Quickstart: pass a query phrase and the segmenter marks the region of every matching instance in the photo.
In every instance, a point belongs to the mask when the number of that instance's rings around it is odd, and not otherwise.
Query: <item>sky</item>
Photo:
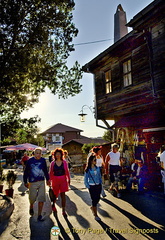
[[[83,66],[114,43],[114,15],[119,4],[121,4],[127,16],[127,23],[140,11],[153,1],[151,0],[79,0],[75,0],[75,9],[73,12],[73,21],[80,32],[73,42],[75,44],[75,51],[71,53],[70,57],[68,59],[68,66],[71,67],[77,60],[81,66]],[[94,98],[93,75],[85,72],[80,82],[82,85],[82,92],[74,97],[68,97],[68,99],[58,99],[58,96],[51,94],[47,88],[46,92],[40,95],[39,103],[36,103],[33,108],[22,113],[21,117],[32,117],[37,115],[42,119],[38,126],[41,132],[58,123],[60,123],[83,130],[82,135],[89,137],[98,137],[103,136],[105,130],[96,126],[96,121],[93,114],[89,109],[90,106],[94,107]],[[83,105],[87,105],[89,107],[84,107],[82,111],[87,114],[85,122],[80,122],[79,114]],[[103,40],[107,40],[108,38],[110,40],[97,43],[89,44],[76,45],[77,44]],[[102,122],[101,125],[105,126]]]

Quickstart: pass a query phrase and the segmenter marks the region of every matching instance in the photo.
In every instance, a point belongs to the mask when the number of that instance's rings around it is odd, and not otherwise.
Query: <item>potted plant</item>
[[[9,170],[6,175],[6,180],[8,185],[8,189],[5,190],[7,196],[12,197],[13,197],[13,191],[14,193],[13,184],[15,183],[17,176],[13,170]]]
[[[0,163],[0,193],[2,193],[3,189],[3,183],[5,179],[5,175],[3,173],[3,169]]]

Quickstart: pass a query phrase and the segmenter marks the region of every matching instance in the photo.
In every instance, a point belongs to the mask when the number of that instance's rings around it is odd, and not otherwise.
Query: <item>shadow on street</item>
[[[88,220],[86,219],[81,215],[77,214],[77,207],[75,203],[66,195],[66,206],[67,214],[70,216],[75,216],[76,218],[76,219],[82,227],[88,229],[86,228],[90,227],[90,224]],[[56,203],[60,208],[61,206],[61,199],[59,195],[59,199]]]
[[[30,240],[49,240],[51,239],[50,234],[51,236],[51,229],[54,225],[54,222],[49,218],[51,217],[47,217],[44,222],[39,222],[35,219],[32,217],[30,217],[29,222],[31,234],[30,236]]]
[[[127,211],[121,208],[111,201],[107,199],[102,199],[102,201],[103,201],[109,205],[113,207],[121,213],[131,221],[134,226],[136,226],[136,230],[137,229],[155,229],[157,228],[153,225],[139,218]],[[158,228],[159,233],[147,233],[147,235],[151,237],[155,240],[157,240],[164,239],[165,233],[165,231],[164,230],[159,228],[159,230]],[[140,202],[140,198],[135,197],[141,206],[143,208],[141,203]],[[131,224],[130,225],[131,228],[135,228]],[[143,235],[141,232],[139,235],[141,234]],[[160,211],[161,213],[161,210]],[[149,216],[148,217],[149,219]],[[146,235],[145,236],[146,238]]]
[[[103,222],[102,221],[98,221],[98,222],[109,237],[113,240],[119,239],[122,240],[127,240],[127,239],[123,237],[123,236],[118,233],[115,233],[115,231]]]
[[[63,239],[67,240],[71,240],[71,239],[68,234],[67,235],[66,229],[64,229],[61,223],[58,218],[57,214],[54,214],[54,216],[57,222],[58,227],[60,228],[60,232],[63,237]],[[62,239],[59,235],[58,238],[58,239]]]
[[[10,218],[8,219],[7,219],[4,221],[0,223],[0,235],[5,231],[9,224],[9,222]]]
[[[75,194],[81,198],[84,202],[86,204],[90,207],[92,203],[89,192],[87,191],[89,190],[83,191],[82,191],[79,189],[73,186],[72,185]],[[98,204],[98,211],[100,214],[101,215],[104,217],[108,217],[112,219],[112,218],[109,213],[100,207],[101,205],[100,201]]]
[[[165,214],[161,214],[164,213],[165,213],[165,199],[156,197],[153,197],[151,194],[147,193],[143,195],[138,195],[138,193],[137,192],[133,192],[131,193],[123,193],[122,196],[122,200],[129,203],[136,209],[142,213],[142,214],[150,219],[155,222],[163,226],[165,225]],[[164,229],[165,231],[165,228]]]

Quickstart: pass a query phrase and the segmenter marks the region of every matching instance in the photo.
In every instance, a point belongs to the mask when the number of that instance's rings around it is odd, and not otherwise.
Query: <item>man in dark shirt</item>
[[[42,153],[41,149],[40,148],[36,148],[34,152],[34,157],[30,158],[27,162],[26,168],[25,169],[23,178],[25,186],[28,188],[29,188],[29,194],[30,208],[29,212],[31,216],[32,215],[34,214],[33,207],[33,205],[37,198],[38,198],[38,221],[43,221],[42,215],[41,215],[44,202],[46,201],[45,192],[45,177],[47,181],[47,185],[50,185],[49,176],[45,159],[41,157]]]
[[[139,193],[143,193],[144,191],[144,186],[147,180],[147,167],[140,158],[139,160],[136,160],[135,164],[137,164],[138,161],[138,166],[138,167],[135,165],[130,168],[133,170],[133,171],[131,176],[128,181],[126,190],[130,190],[133,182],[138,184],[138,191]]]

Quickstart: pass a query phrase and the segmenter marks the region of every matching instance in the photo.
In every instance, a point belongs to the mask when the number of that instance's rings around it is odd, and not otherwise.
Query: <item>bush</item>
[[[5,175],[3,173],[3,169],[1,165],[0,166],[0,184],[2,184],[5,179]]]
[[[88,144],[84,144],[82,147],[82,149],[83,153],[88,154],[93,147],[96,146],[100,146],[100,144],[98,143],[90,143]]]
[[[6,175],[6,179],[8,186],[9,190],[10,189],[14,186],[13,185],[15,182],[17,178],[17,174],[15,174],[13,170],[9,170]]]

